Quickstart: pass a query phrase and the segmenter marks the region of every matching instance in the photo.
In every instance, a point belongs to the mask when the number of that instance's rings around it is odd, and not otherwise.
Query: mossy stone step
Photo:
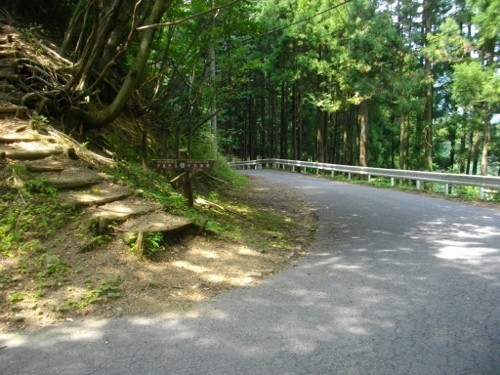
[[[132,195],[133,191],[130,189],[121,185],[103,182],[94,186],[88,191],[77,191],[67,192],[63,198],[66,203],[73,206],[84,206],[103,205],[112,202],[124,199]]]
[[[45,181],[47,186],[62,190],[67,189],[83,189],[98,184],[104,180],[104,176],[98,173],[82,168],[69,168],[59,173],[41,173],[40,175]]]

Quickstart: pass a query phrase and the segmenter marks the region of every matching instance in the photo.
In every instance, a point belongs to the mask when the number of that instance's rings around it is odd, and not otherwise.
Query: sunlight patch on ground
[[[184,269],[191,271],[195,273],[202,273],[207,271],[207,269],[206,268],[195,265],[187,261],[174,261],[176,262],[172,262],[172,265],[179,268]]]
[[[62,325],[53,329],[45,331],[39,331],[38,335],[39,339],[34,342],[31,337],[17,334],[0,334],[0,341],[10,348],[20,347],[29,345],[31,347],[45,347],[47,342],[66,341],[96,341],[102,339],[105,331],[105,327],[109,321],[105,320],[93,321],[85,321],[76,325]]]
[[[459,237],[474,238],[482,239],[486,237],[500,236],[500,232],[499,232],[493,227],[480,227],[475,225],[469,224],[464,225],[455,225],[455,230],[457,231],[456,235]]]
[[[189,252],[194,255],[199,255],[207,259],[217,259],[218,257],[217,253],[214,251],[201,249],[197,248],[198,249],[193,249]]]
[[[237,250],[237,253],[241,255],[259,256],[261,255],[260,253],[256,251],[249,248],[243,247],[241,247],[241,248]]]
[[[458,260],[465,261],[470,264],[480,264],[485,256],[494,254],[500,251],[491,248],[477,247],[478,244],[473,242],[466,242],[446,240],[442,241],[437,241],[438,244],[445,245],[440,248],[435,256],[441,259],[452,260]]]

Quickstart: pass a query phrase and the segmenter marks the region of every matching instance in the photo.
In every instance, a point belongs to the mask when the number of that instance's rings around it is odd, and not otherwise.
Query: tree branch
[[[138,27],[136,30],[140,31],[152,28],[162,27],[166,27],[178,25],[187,21],[201,16],[209,13],[218,11],[225,8],[234,5],[242,0],[234,0],[230,2],[221,6],[213,7],[209,9],[178,20],[169,22],[159,23],[148,25]]]

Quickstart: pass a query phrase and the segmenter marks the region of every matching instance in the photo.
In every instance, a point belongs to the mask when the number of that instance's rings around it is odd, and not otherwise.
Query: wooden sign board
[[[215,160],[206,160],[184,159],[156,159],[156,169],[162,171],[178,171],[199,172],[211,170],[214,164]]]

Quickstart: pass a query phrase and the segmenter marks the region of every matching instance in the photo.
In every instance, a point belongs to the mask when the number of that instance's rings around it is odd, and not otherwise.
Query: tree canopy
[[[39,27],[59,45],[58,53],[70,63],[69,72],[59,73],[41,89],[26,97],[26,102],[54,117],[70,118],[81,123],[84,132],[106,126],[128,109],[135,116],[147,119],[151,131],[180,143],[200,132],[208,132],[221,153],[238,158],[277,157],[366,166],[489,174],[500,174],[500,159],[498,106],[500,93],[498,61],[500,25],[499,0],[174,0],[76,0],[33,2],[14,0],[5,9],[14,16]]]

